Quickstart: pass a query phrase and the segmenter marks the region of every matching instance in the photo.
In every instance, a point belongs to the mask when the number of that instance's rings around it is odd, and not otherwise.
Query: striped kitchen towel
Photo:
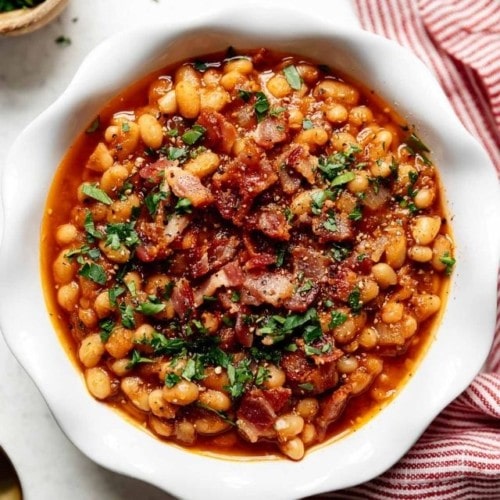
[[[481,141],[500,175],[500,2],[496,0],[355,0],[358,16],[364,29],[375,32],[396,41],[412,50],[434,73],[439,80],[458,116],[470,133]],[[405,457],[384,474],[365,484],[329,495],[328,498],[356,499],[392,499],[409,500],[421,499],[500,500],[500,317],[497,312],[496,338],[484,372],[478,375],[468,389],[441,413]]]

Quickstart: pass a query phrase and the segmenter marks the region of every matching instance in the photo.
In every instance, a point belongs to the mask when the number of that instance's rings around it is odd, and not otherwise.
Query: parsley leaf
[[[354,180],[356,176],[354,172],[348,171],[350,172],[345,172],[337,176],[332,180],[331,185],[333,187],[338,186],[349,183],[350,181]]]
[[[122,325],[126,328],[131,329],[135,328],[135,323],[133,306],[122,303],[119,306],[119,310],[120,312]]]
[[[104,344],[108,340],[115,326],[115,322],[111,318],[107,318],[105,319],[104,319],[99,322],[100,332],[99,332],[101,340]]]
[[[354,314],[358,314],[361,310],[363,305],[360,297],[361,297],[360,289],[356,286],[353,290],[349,295],[347,301],[349,306]]]
[[[87,279],[93,281],[98,284],[103,285],[107,282],[107,277],[103,267],[97,264],[93,263],[86,262],[81,268],[78,273],[80,275]]]
[[[344,324],[348,317],[346,314],[340,311],[332,311],[331,314],[331,320],[328,326],[331,329],[335,328]]]
[[[132,355],[131,359],[127,365],[126,366],[127,369],[131,369],[135,367],[137,365],[141,363],[152,363],[155,361],[154,360],[144,357],[142,357],[140,353],[136,350],[134,349],[132,353]]]
[[[269,104],[268,100],[266,96],[263,92],[256,92],[255,94],[256,100],[254,104],[254,108],[256,113],[257,119],[260,122],[266,115],[269,109]]]
[[[267,379],[269,379],[271,375],[268,369],[262,366],[259,366],[255,377],[255,384],[259,386],[263,385]]]
[[[250,368],[251,359],[244,359],[236,365],[232,364],[228,364],[227,371],[229,382],[227,389],[232,398],[237,398],[243,395],[247,384],[253,381],[254,376]]]
[[[446,275],[451,275],[454,266],[457,260],[453,258],[449,253],[450,252],[445,252],[443,256],[440,258],[440,262],[442,263],[446,266],[445,271]]]
[[[82,187],[82,193],[104,204],[108,205],[112,205],[112,199],[101,189],[96,184],[92,184],[84,183]]]
[[[332,256],[335,261],[339,262],[344,260],[351,254],[352,250],[349,248],[337,243],[334,243],[331,248],[330,252]]]
[[[117,303],[117,298],[126,291],[124,287],[117,286],[111,287],[113,288],[108,289],[108,296],[110,304],[114,307],[116,307]]]
[[[185,144],[191,145],[195,144],[197,141],[201,139],[206,131],[206,129],[200,125],[196,124],[191,128],[191,129],[187,131],[182,135],[182,139]]]
[[[166,305],[162,303],[147,302],[143,302],[136,307],[136,311],[145,315],[153,315],[157,314],[165,309]]]
[[[176,204],[174,209],[177,214],[188,214],[192,213],[192,205],[191,201],[187,198],[180,198]]]
[[[167,149],[167,156],[169,160],[176,160],[184,158],[187,154],[187,152],[186,148],[179,148],[171,146]]]
[[[284,68],[283,72],[288,83],[292,89],[296,90],[300,90],[302,85],[302,79],[299,74],[297,69],[293,64]]]
[[[150,215],[153,217],[157,213],[159,203],[163,200],[165,200],[168,198],[168,194],[163,191],[155,191],[157,192],[152,192],[147,195],[144,200],[146,206]]]
[[[181,379],[181,377],[175,373],[171,372],[172,373],[168,373],[165,377],[165,384],[167,388],[171,388],[177,384]]]
[[[138,235],[134,228],[135,224],[135,220],[130,222],[108,224],[106,228],[106,237],[105,245],[115,250],[118,250],[122,244],[129,248],[141,243]]]
[[[101,116],[97,115],[87,128],[85,131],[87,134],[91,134],[95,132],[100,129],[100,117]]]

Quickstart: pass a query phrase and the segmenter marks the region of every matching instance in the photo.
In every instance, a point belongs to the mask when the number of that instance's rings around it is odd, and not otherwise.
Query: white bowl
[[[419,60],[397,44],[355,28],[340,25],[289,7],[275,8],[254,2],[251,8],[238,7],[190,20],[188,15],[135,29],[109,39],[89,55],[64,94],[23,132],[12,148],[5,167],[2,186],[5,210],[5,229],[0,255],[0,320],[7,343],[38,386],[64,432],[89,457],[107,468],[147,481],[175,495],[192,499],[294,498],[347,487],[366,481],[387,470],[410,448],[436,415],[469,384],[487,357],[494,330],[497,267],[500,253],[499,194],[496,176],[485,152],[460,124],[434,78]],[[419,369],[392,403],[355,433],[311,452],[299,463],[283,460],[225,460],[195,453],[158,441],[89,396],[81,376],[58,341],[44,304],[39,271],[39,228],[46,197],[54,172],[72,141],[111,96],[147,73],[181,59],[226,49],[228,45],[245,48],[265,46],[315,59],[344,71],[377,91],[415,126],[423,139],[431,147],[446,187],[457,250],[457,261],[446,311],[432,344]]]

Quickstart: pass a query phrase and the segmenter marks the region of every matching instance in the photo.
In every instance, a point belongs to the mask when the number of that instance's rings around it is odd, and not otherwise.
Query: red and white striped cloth
[[[500,175],[500,2],[496,0],[355,0],[356,9],[363,28],[394,40],[412,50],[435,73],[457,114],[467,129],[482,142]],[[446,408],[436,419],[410,451],[390,470],[368,483],[332,494],[327,498],[358,499],[391,499],[410,500],[421,499],[500,500],[500,308],[497,313],[496,338],[484,372],[478,375],[468,389]]]

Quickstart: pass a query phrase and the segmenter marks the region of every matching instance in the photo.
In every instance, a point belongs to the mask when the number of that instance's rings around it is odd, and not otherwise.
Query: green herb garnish
[[[302,85],[302,79],[299,74],[297,69],[293,64],[284,68],[283,72],[288,83],[292,89],[296,90],[300,90]]]
[[[183,142],[189,145],[193,145],[194,144],[201,138],[202,138],[206,130],[205,128],[197,124],[195,124],[192,128],[183,134],[182,137]]]
[[[126,366],[127,369],[131,369],[141,363],[152,363],[155,361],[154,360],[144,357],[142,357],[140,353],[136,350],[134,349],[132,352],[132,356],[130,361],[129,362]]]
[[[440,258],[440,262],[444,264],[446,266],[445,271],[446,275],[451,275],[453,268],[456,263],[456,259],[453,258],[449,253],[450,252],[445,252],[443,256],[441,257]]]
[[[95,184],[83,184],[82,190],[83,194],[84,194],[102,203],[107,205],[111,205],[113,201],[106,193]]]
[[[80,275],[85,278],[90,280],[98,284],[103,285],[107,282],[107,277],[103,267],[97,264],[93,263],[86,262],[81,268],[78,273]]]

